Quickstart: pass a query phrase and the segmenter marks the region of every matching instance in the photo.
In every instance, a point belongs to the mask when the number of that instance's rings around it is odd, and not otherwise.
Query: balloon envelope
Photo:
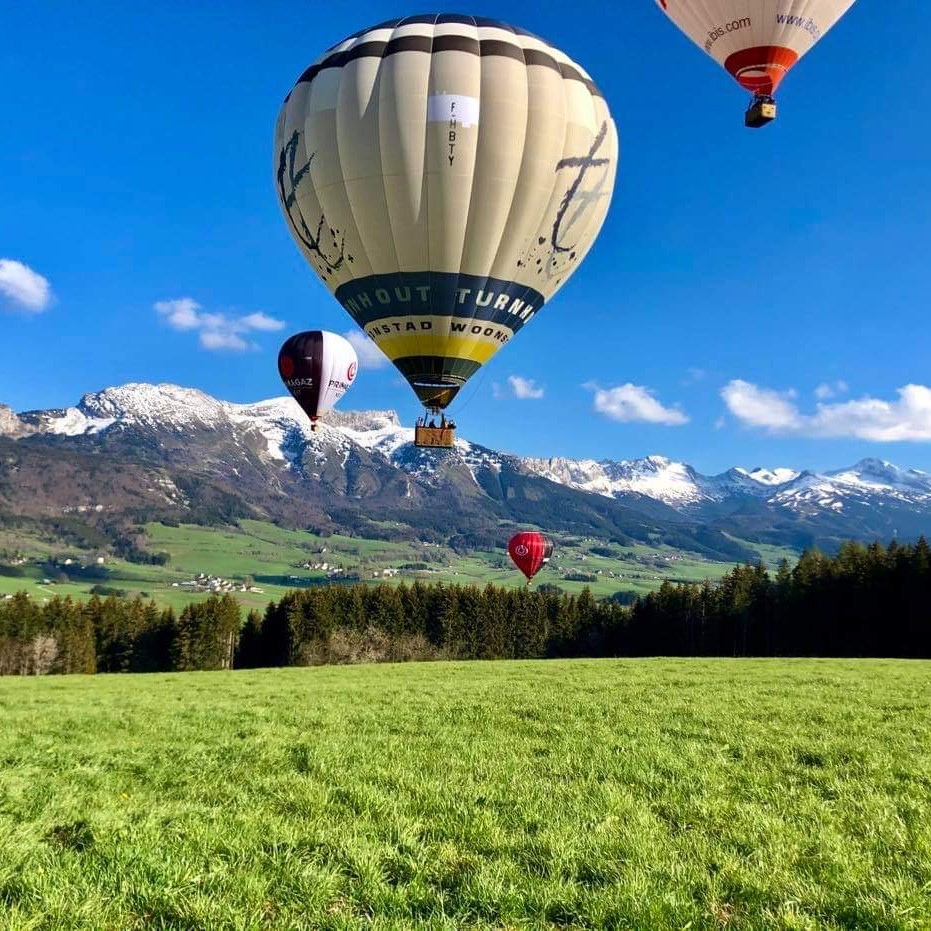
[[[289,338],[280,349],[278,360],[279,373],[285,385],[314,424],[321,415],[332,408],[354,382],[358,368],[357,355],[352,345],[340,335],[330,332],[317,330],[299,333]]]
[[[590,249],[607,213],[619,155],[616,129],[603,96],[586,72],[563,52],[527,32],[494,20],[455,14],[430,14],[397,19],[360,31],[329,50],[303,73],[282,106],[275,130],[275,177],[279,201],[295,243],[335,297],[403,374],[425,406],[444,409],[470,376],[520,331],[567,280]]]
[[[508,552],[512,560],[529,581],[550,558],[553,551],[553,543],[543,533],[532,531],[524,531],[518,533],[511,538],[508,544]]]
[[[773,95],[788,71],[828,32],[853,4],[854,0],[655,0],[666,14],[683,32],[721,65],[747,90],[762,96]]]

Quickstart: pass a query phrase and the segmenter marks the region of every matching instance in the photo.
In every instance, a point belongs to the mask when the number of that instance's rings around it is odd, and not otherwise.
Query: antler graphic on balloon
[[[594,157],[606,138],[608,127],[607,121],[604,121],[587,155],[562,158],[556,165],[555,171],[559,171],[564,168],[578,168],[579,172],[567,190],[560,203],[553,225],[550,240],[550,244],[554,253],[564,253],[569,252],[576,246],[572,245],[566,246],[560,244],[561,226],[569,208],[577,194],[586,174],[590,168],[602,166],[608,164],[610,160],[606,158],[598,158]]]
[[[345,250],[345,234],[341,235],[339,241],[334,238],[334,248],[338,249],[335,256],[329,255],[321,246],[321,241],[325,232],[329,232],[335,238],[337,231],[327,226],[325,215],[321,213],[315,233],[311,231],[297,202],[298,187],[305,180],[316,153],[312,153],[304,165],[295,171],[296,156],[301,134],[296,130],[280,152],[277,179],[280,197],[290,224],[296,236],[309,251],[317,255],[325,266],[325,274],[337,271],[346,259]],[[292,211],[295,206],[299,223],[296,223]]]

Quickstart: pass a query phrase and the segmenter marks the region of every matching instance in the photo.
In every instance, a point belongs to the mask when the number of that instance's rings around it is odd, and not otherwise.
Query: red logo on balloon
[[[289,356],[284,355],[279,358],[279,367],[282,377],[289,378],[293,376],[294,372],[294,360]]]
[[[354,379],[357,372],[357,362],[352,362],[349,366],[347,372],[347,381],[352,382]]]
[[[543,533],[532,531],[524,531],[516,534],[511,538],[508,544],[508,551],[512,560],[530,581],[552,554],[553,546]]]

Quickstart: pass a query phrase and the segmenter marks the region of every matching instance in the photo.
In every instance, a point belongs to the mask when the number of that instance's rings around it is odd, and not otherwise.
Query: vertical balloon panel
[[[490,274],[497,279],[515,278],[533,284],[539,268],[528,266],[520,260],[531,250],[550,201],[554,183],[554,167],[562,156],[566,131],[566,100],[562,85],[564,80],[555,68],[537,63],[533,53],[543,44],[536,40],[524,39],[525,77],[527,88],[527,113],[518,179],[499,250]]]
[[[427,207],[428,211],[430,290],[433,317],[426,380],[435,376],[440,381],[444,372],[452,376],[447,358],[458,358],[449,345],[453,310],[456,304],[458,275],[462,270],[470,203],[472,199],[475,168],[481,119],[481,62],[477,27],[455,23],[440,23],[434,28],[427,115]]]
[[[333,290],[345,281],[372,273],[373,265],[357,225],[347,190],[339,138],[341,88],[344,82],[345,68],[341,66],[324,67],[313,80],[308,100],[304,127],[307,151],[313,154],[309,178],[321,210],[321,236],[329,259],[326,282]]]
[[[398,270],[402,272],[418,272],[428,267],[429,245],[427,225],[426,142],[425,138],[432,38],[431,30],[423,25],[401,26],[392,33],[392,42],[420,42],[421,51],[397,52],[381,59],[381,79],[379,89],[379,143],[388,218],[398,260]]]
[[[398,269],[399,263],[387,207],[384,172],[381,157],[380,120],[380,103],[381,57],[363,56],[346,62],[342,69],[336,112],[336,137],[339,164],[347,202],[368,263],[373,273],[392,272]]]
[[[482,54],[479,59],[481,77],[479,130],[471,198],[468,208],[467,229],[461,265],[462,276],[456,285],[490,292],[489,275],[504,240],[518,232],[507,225],[515,197],[525,143],[528,109],[528,94],[526,68],[520,47],[511,42],[506,43],[504,37],[513,38],[499,29],[484,27],[477,30],[485,49],[506,50],[507,54]],[[485,335],[486,326],[480,332],[458,339],[455,346],[448,347],[450,354],[484,363],[494,355],[503,344]],[[474,320],[478,306],[472,303],[470,309],[457,312],[457,318]]]

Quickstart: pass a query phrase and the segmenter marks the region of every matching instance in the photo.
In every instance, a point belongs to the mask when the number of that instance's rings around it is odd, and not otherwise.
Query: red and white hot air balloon
[[[508,543],[508,552],[513,562],[527,578],[528,584],[540,569],[551,557],[553,550],[553,543],[545,534],[535,531],[522,531],[513,536]]]
[[[745,120],[748,126],[758,128],[776,117],[775,93],[786,74],[839,20],[856,0],[655,0],[661,9],[685,34],[731,74],[740,85],[755,96]]]

